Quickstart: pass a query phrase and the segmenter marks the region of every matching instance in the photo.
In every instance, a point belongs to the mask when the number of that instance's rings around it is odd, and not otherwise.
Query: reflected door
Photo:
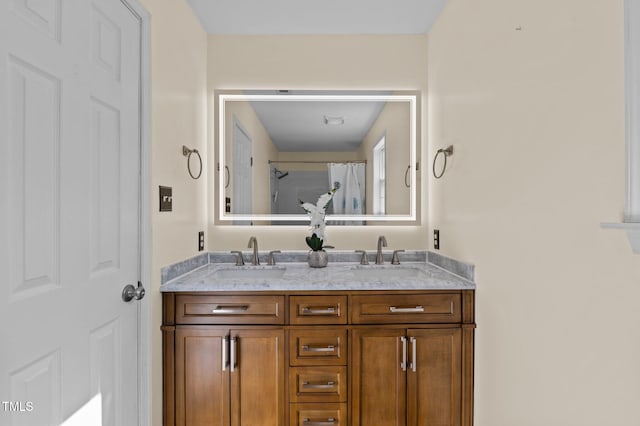
[[[234,119],[233,138],[233,197],[231,201],[232,205],[231,213],[238,214],[252,214],[253,184],[253,176],[252,169],[253,165],[252,152],[252,141],[249,135],[238,121]]]
[[[19,403],[0,410],[0,425],[57,425],[80,412],[88,415],[83,424],[129,425],[138,424],[137,353],[138,303],[124,303],[121,294],[126,283],[136,285],[139,275],[139,200],[140,142],[139,138],[140,22],[120,0],[66,1],[7,0],[0,5],[0,173],[0,270],[4,276],[0,283],[0,401]]]

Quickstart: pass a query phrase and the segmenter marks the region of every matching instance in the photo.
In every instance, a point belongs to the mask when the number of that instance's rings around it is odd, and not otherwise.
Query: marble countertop
[[[172,279],[161,286],[161,292],[237,291],[334,291],[365,290],[475,290],[475,283],[428,262],[404,262],[400,265],[360,265],[359,263],[343,262],[330,263],[326,268],[310,268],[307,263],[297,262],[287,262],[271,266],[236,266],[231,263],[208,263],[185,274]],[[244,277],[234,277],[234,271],[240,270]]]

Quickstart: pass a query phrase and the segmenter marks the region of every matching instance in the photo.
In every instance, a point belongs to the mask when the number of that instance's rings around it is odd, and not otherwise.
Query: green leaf
[[[309,247],[314,251],[319,251],[323,249],[323,240],[319,238],[316,234],[312,234],[310,237],[306,237],[306,242]]]

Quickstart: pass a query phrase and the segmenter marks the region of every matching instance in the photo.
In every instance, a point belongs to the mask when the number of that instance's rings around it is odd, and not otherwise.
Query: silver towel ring
[[[192,178],[196,180],[201,176],[202,172],[202,159],[197,149],[190,149],[187,147],[183,145],[182,150],[183,155],[187,157],[187,165],[189,174]],[[199,162],[199,171],[196,177],[194,175],[191,170],[190,163],[190,158],[193,153],[197,155]]]
[[[440,179],[444,174],[446,170],[447,164],[447,157],[453,155],[453,144],[444,149],[441,148],[437,150],[436,154],[433,161],[432,170],[433,175],[436,179]],[[443,167],[441,173],[437,174],[435,170],[436,160],[440,154],[444,154],[444,162]]]

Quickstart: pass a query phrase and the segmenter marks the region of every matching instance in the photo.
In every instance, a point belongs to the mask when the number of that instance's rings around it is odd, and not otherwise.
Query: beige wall
[[[254,159],[265,159],[276,158],[277,150],[263,125],[250,103],[244,102],[226,102],[225,130],[225,164],[229,166],[230,174],[233,175],[233,141],[234,115],[251,139]],[[253,168],[253,195],[252,206],[254,212],[259,212],[264,214],[270,210],[270,197],[269,164],[265,161],[254,161]],[[230,197],[233,206],[233,180],[231,178],[225,191],[226,196]]]
[[[427,65],[426,61],[427,39],[424,35],[408,36],[228,36],[210,35],[208,41],[208,87],[210,95],[216,90],[251,89],[274,89],[397,90],[416,90],[422,93],[424,103],[427,81]],[[390,226],[344,227],[328,229],[330,244],[339,249],[374,249],[378,234],[386,235],[390,249],[397,248],[415,249],[427,247],[426,207],[422,205],[421,226]],[[262,227],[216,226],[210,219],[209,236],[209,249],[214,250],[244,249],[251,234],[257,236],[262,249],[306,249],[304,238],[308,232],[306,227]],[[211,188],[215,183],[216,175],[210,177]],[[426,114],[421,114],[421,121],[426,120]],[[423,174],[418,174],[419,179],[425,178]],[[424,134],[420,141],[426,143]],[[212,198],[210,209],[215,205]],[[210,161],[215,161],[211,153]]]
[[[430,157],[440,148],[453,143],[455,150],[443,179],[430,181],[430,228],[440,228],[443,253],[477,264],[477,308],[475,412],[476,426],[627,426],[640,424],[640,324],[638,317],[640,294],[640,257],[632,255],[623,233],[600,229],[600,221],[621,221],[624,208],[623,0],[451,0],[428,37]]]
[[[160,326],[161,322],[160,269],[165,266],[197,255],[197,233],[201,230],[207,231],[207,185],[206,102],[206,35],[185,0],[142,0],[143,4],[151,14],[151,80],[152,136],[151,140],[152,272],[152,282],[146,298],[152,307],[152,413],[154,426],[162,423],[162,358]],[[193,180],[187,172],[186,159],[180,150],[183,144],[191,148],[197,148],[202,155],[205,166],[200,180]],[[173,212],[158,212],[158,185],[173,187]]]
[[[174,187],[174,212],[152,214],[152,288],[148,297],[153,307],[153,424],[161,424],[161,371],[159,271],[162,266],[194,256],[197,230],[209,230],[209,249],[245,248],[249,235],[258,235],[262,248],[304,249],[303,230],[294,227],[254,228],[212,226],[207,203],[207,167],[197,182],[188,176],[180,145],[196,147],[208,158],[216,159],[205,143],[205,129],[214,109],[206,110],[206,90],[243,88],[372,89],[430,90],[422,122],[429,134],[429,151],[421,159],[424,182],[436,149],[453,143],[456,151],[442,180],[429,180],[429,229],[440,228],[443,253],[477,264],[476,426],[624,426],[640,424],[640,413],[635,408],[640,398],[640,333],[637,316],[640,293],[640,268],[622,233],[600,230],[599,222],[621,220],[624,203],[624,169],[622,0],[484,0],[451,0],[428,39],[422,36],[280,37],[207,37],[183,0],[142,0],[152,16],[152,202],[156,202],[158,184]],[[428,243],[425,208],[421,226],[341,229],[330,234],[331,243],[341,248],[374,247],[376,235],[385,233],[391,247],[424,248]],[[428,109],[431,128],[424,125]]]
[[[410,162],[410,127],[408,123],[410,115],[410,107],[408,102],[388,102],[365,137],[359,151],[361,156],[367,160],[366,177],[366,203],[367,214],[373,214],[373,148],[380,140],[385,135],[386,158],[386,208],[385,213],[395,215],[406,215],[410,213],[410,188],[405,185],[405,173]]]

